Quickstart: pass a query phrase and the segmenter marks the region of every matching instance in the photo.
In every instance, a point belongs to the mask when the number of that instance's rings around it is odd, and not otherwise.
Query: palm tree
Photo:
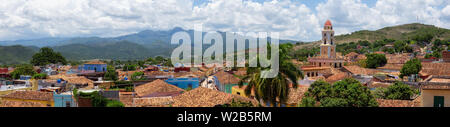
[[[247,72],[248,74],[247,76],[243,77],[239,83],[239,87],[243,86],[244,82],[248,82],[248,85],[245,90],[245,95],[250,96],[253,90],[255,97],[258,101],[263,100],[264,102],[268,102],[275,106],[276,106],[277,98],[282,105],[287,101],[289,93],[289,84],[292,83],[294,88],[297,88],[297,81],[299,77],[303,78],[303,74],[291,61],[290,63],[290,58],[287,52],[292,49],[292,45],[286,44],[282,44],[280,47],[280,67],[279,74],[274,78],[260,78],[262,73],[261,72],[262,70],[266,70],[267,68],[256,67],[252,68],[248,68]]]

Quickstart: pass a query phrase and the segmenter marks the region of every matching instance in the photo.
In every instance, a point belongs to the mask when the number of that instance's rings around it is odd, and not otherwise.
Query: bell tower
[[[322,31],[322,42],[320,46],[320,57],[325,58],[336,58],[336,48],[334,36],[334,31],[330,20],[327,20]]]

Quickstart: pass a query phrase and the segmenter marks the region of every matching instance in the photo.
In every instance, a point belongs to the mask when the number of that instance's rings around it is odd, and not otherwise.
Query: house
[[[419,73],[420,75],[425,76],[435,75],[444,76],[450,76],[450,63],[422,63],[422,69]]]
[[[72,91],[68,91],[70,92],[60,93],[62,94],[53,93],[54,107],[77,107],[77,105],[74,98],[73,99],[73,95]]]
[[[3,99],[1,100],[12,101],[16,101],[31,102],[31,103],[35,102],[40,103],[44,105],[46,105],[46,107],[53,107],[54,105],[53,93],[49,92],[32,91],[28,91],[28,90],[26,91],[16,91],[8,94],[1,97]]]
[[[449,64],[450,60],[450,49],[447,51],[442,51],[442,58],[444,62],[448,62]]]
[[[302,66],[301,68],[302,72],[306,75],[304,76],[311,77],[316,77],[321,76],[327,73],[331,73],[331,67],[327,66],[320,67],[318,66]]]
[[[150,98],[133,98],[133,100],[135,103],[135,107],[170,107],[170,105],[174,102],[172,97],[152,97]]]
[[[68,75],[58,74],[60,75],[55,75],[49,76],[49,79],[58,80],[62,82],[63,81],[68,84],[74,85],[78,88],[83,88],[90,89],[94,88],[94,81],[91,80],[85,77],[81,76],[72,75]]]
[[[169,84],[159,79],[152,82],[141,85],[136,87],[135,89],[137,96],[142,98],[145,97],[161,97],[176,96],[182,93],[184,90],[174,85]]]
[[[9,78],[10,76],[10,74],[8,73],[10,73],[8,68],[0,68],[0,78]]]
[[[188,67],[175,67],[174,72],[190,72],[190,68]]]
[[[450,76],[430,76],[432,77],[426,79],[425,81],[421,83],[421,92],[422,106],[425,107],[450,107]]]
[[[351,53],[346,54],[344,58],[346,61],[352,62],[356,62],[359,54],[354,52],[349,52]]]
[[[200,83],[199,78],[168,78],[168,79],[164,81],[167,82],[169,84],[174,85],[178,87],[186,90],[189,89],[194,89],[198,87]]]
[[[79,66],[79,69],[78,70],[86,71],[91,72],[106,72],[107,68],[107,64],[98,60],[95,60],[88,62],[83,65]]]
[[[250,102],[255,106],[259,105],[257,104],[259,103],[255,100],[244,97],[238,95],[234,95],[215,90],[213,90],[206,88],[200,87],[186,92],[173,98],[173,102],[172,106],[177,107],[213,107],[219,105],[228,104],[232,102],[233,100],[235,101],[246,102]]]
[[[231,93],[232,91],[232,87],[238,85],[238,84],[240,81],[240,79],[231,74],[227,72],[221,71],[220,71],[215,74],[214,73],[215,79],[217,79],[219,81],[218,84],[216,84],[218,90],[227,93]]]

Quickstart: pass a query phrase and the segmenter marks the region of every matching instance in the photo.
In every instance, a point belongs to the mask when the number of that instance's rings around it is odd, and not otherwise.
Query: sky
[[[178,26],[187,29],[193,29],[195,24],[203,24],[204,31],[246,32],[280,32],[280,39],[287,39],[303,41],[313,41],[320,40],[321,31],[326,20],[331,20],[336,34],[346,34],[360,30],[376,30],[384,27],[418,22],[425,24],[429,24],[444,28],[450,29],[450,1],[446,0],[0,0],[0,40],[17,40],[56,37],[112,37],[130,34],[145,30],[168,30]]]

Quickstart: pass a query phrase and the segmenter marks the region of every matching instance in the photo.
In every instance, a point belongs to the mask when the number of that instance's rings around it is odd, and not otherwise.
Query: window
[[[240,92],[237,92],[237,95],[241,95]]]

